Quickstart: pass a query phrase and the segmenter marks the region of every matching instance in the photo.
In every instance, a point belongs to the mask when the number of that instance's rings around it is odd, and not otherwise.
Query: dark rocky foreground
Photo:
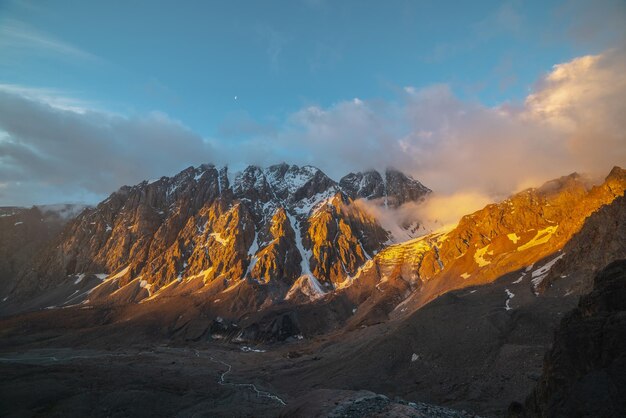
[[[577,302],[575,297],[535,296],[527,282],[513,283],[518,277],[517,272],[489,285],[449,293],[414,313],[404,321],[391,321],[320,336],[265,345],[235,344],[205,338],[195,341],[172,338],[162,324],[168,313],[163,309],[143,314],[135,307],[126,311],[70,308],[49,310],[0,320],[0,406],[7,416],[186,416],[343,416],[502,416],[511,401],[524,399],[534,386],[540,374],[543,357],[559,319]],[[515,293],[510,312],[506,310],[506,287]]]
[[[610,263],[596,278],[592,292],[582,297],[577,308],[564,318],[556,332],[553,347],[546,355],[541,379],[524,406],[517,404],[510,406],[510,416],[536,417],[626,417],[626,259]]]

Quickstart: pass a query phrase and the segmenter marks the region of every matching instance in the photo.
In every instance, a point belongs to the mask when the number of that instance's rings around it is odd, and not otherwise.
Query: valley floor
[[[393,408],[395,416],[472,416],[458,413],[435,415],[402,412],[408,402],[425,402],[485,416],[503,416],[511,401],[523,401],[533,388],[541,372],[544,354],[551,342],[554,330],[564,314],[576,304],[577,297],[535,296],[528,285],[518,281],[519,273],[513,273],[490,285],[452,292],[437,299],[406,318],[329,335],[262,346],[226,344],[219,341],[175,342],[144,324],[130,322],[91,327],[97,317],[106,317],[109,313],[69,308],[0,319],[0,409],[8,416],[188,416],[326,416],[348,401],[378,394],[406,401],[385,406],[376,401],[370,406],[384,416]]]

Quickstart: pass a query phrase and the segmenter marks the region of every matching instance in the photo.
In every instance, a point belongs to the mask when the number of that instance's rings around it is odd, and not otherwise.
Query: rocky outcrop
[[[509,410],[509,416],[541,417],[572,416],[617,417],[626,415],[626,260],[612,262],[596,277],[592,292],[581,298],[578,307],[565,318],[556,332],[553,347],[545,356],[543,374],[536,388],[527,400],[525,406],[513,405]]]
[[[548,289],[554,284],[567,277],[573,272],[582,279],[567,287],[567,292],[582,295],[590,292],[593,285],[593,278],[597,272],[612,261],[618,259],[626,258],[626,197],[620,196],[610,204],[601,207],[585,221],[585,225],[563,248],[563,257],[557,261],[540,286],[541,291]]]
[[[339,183],[349,196],[354,199],[362,198],[370,200],[378,200],[380,203],[390,207],[398,207],[408,202],[416,202],[424,199],[431,190],[424,186],[418,181],[407,175],[399,171],[392,169],[387,169],[384,174],[384,178],[378,171],[372,170],[364,172],[355,173],[351,173],[342,178]]]

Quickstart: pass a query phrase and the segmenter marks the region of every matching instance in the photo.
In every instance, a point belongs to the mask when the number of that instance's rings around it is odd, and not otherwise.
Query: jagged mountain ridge
[[[396,170],[386,169],[383,177],[377,170],[374,170],[348,174],[341,179],[339,183],[352,199],[363,198],[370,200],[378,200],[388,207],[398,207],[407,202],[413,202],[420,201],[432,191],[417,181]]]
[[[60,282],[97,283],[96,272],[107,279],[98,286],[73,289],[72,305],[88,298],[91,303],[123,303],[199,297],[213,313],[242,324],[246,338],[284,338],[301,332],[312,334],[327,331],[341,325],[359,326],[409,314],[439,295],[460,288],[489,283],[506,273],[520,270],[519,282],[538,293],[543,291],[541,283],[561,256],[560,251],[593,212],[622,195],[626,186],[625,170],[615,167],[602,185],[591,187],[577,174],[554,180],[537,189],[530,189],[462,218],[456,228],[384,248],[386,234],[358,201],[353,201],[340,187],[314,168],[299,169],[283,165],[264,169],[250,167],[230,180],[227,171],[210,166],[189,169],[176,176],[121,189],[95,209],[87,211],[70,224],[54,247],[49,248],[30,277],[51,287]],[[241,322],[237,319],[251,313],[256,314]]]
[[[108,276],[107,281],[89,295],[90,299],[109,299],[115,293],[116,301],[137,301],[154,296],[160,289],[165,294],[203,291],[217,293],[241,284],[238,279],[245,278],[253,286],[264,285],[274,299],[283,297],[315,299],[352,274],[388,240],[388,235],[364,207],[350,197],[352,193],[314,167],[279,164],[263,169],[252,165],[230,177],[226,167],[220,168],[210,165],[188,168],[175,176],[146,181],[132,187],[124,186],[95,208],[86,211],[68,225],[56,243],[37,261],[35,269],[24,274],[17,290],[52,287],[61,282],[87,276]],[[388,169],[385,175],[395,183],[388,188],[399,195],[390,196],[394,202],[421,199],[429,190],[408,176]],[[423,194],[415,192],[417,184]]]

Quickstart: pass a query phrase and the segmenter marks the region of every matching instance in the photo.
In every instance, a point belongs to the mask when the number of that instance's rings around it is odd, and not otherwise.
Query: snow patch
[[[301,258],[301,275],[307,275],[313,278],[313,275],[310,270],[309,261],[311,256],[311,252],[305,249],[302,243],[302,238],[301,233],[300,226],[295,217],[290,214],[287,211],[286,214],[293,229],[295,234],[295,240],[296,246],[300,254]],[[317,280],[314,281],[319,284]]]
[[[413,353],[411,357],[411,362],[415,362],[415,361],[419,360],[419,355],[418,355],[415,353]]]
[[[110,277],[106,280],[111,280],[119,278],[123,276],[129,271],[130,267],[130,265],[117,273],[113,276]]]
[[[513,284],[517,284],[521,283],[526,274],[527,273],[522,273],[522,274],[518,279],[511,283]]]
[[[507,288],[505,291],[508,297],[505,304],[505,310],[509,311],[509,310],[513,309],[510,305],[510,300],[516,296]]]
[[[80,283],[83,279],[85,276],[85,274],[83,273],[79,273],[75,281],[74,282],[75,285]]]
[[[266,350],[260,349],[256,349],[246,346],[244,346],[240,348],[241,351],[246,352],[252,352],[261,353],[266,352]]]
[[[547,277],[548,273],[555,263],[565,255],[565,253],[562,253],[550,261],[540,268],[532,272],[532,277],[531,281],[535,290],[541,284],[543,280]]]
[[[520,237],[515,233],[509,233],[511,234],[507,234],[507,236],[511,242],[512,241],[514,245],[515,244],[520,240]]]
[[[517,248],[518,251],[522,251],[532,247],[547,243],[552,237],[558,228],[558,224],[554,226],[550,226],[538,231],[536,235],[529,241],[525,244]]]
[[[491,261],[485,259],[484,256],[487,255],[493,255],[493,249],[492,251],[488,251],[490,244],[489,244],[483,248],[477,249],[474,255],[474,259],[476,263],[479,267],[483,267],[488,265],[491,264]]]
[[[323,297],[327,293],[323,288],[319,282],[314,276],[309,274],[306,274],[299,277],[289,290],[285,296],[285,300],[291,300],[300,293],[308,297],[310,301],[314,301]]]
[[[15,222],[14,225],[15,226],[23,224],[25,222],[20,221],[19,222]]]

